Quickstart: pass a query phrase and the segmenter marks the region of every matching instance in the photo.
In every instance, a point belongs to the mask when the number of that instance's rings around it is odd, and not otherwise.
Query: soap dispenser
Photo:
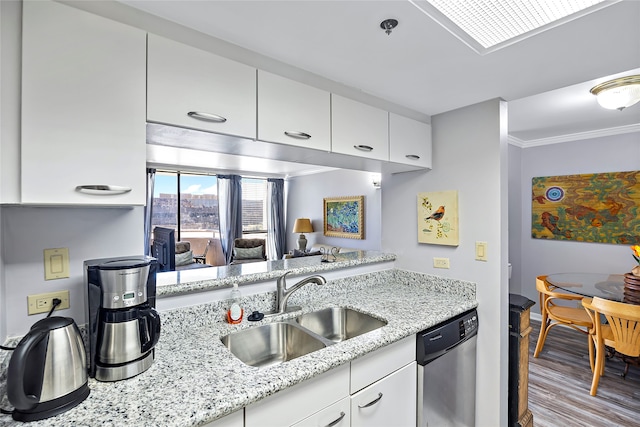
[[[238,283],[234,283],[233,288],[231,292],[231,304],[227,312],[227,322],[231,324],[236,324],[241,323],[243,317],[244,311],[240,303],[241,294],[238,287]]]

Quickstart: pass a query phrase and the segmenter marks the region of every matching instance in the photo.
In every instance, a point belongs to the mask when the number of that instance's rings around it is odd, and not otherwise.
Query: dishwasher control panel
[[[478,318],[477,311],[473,309],[417,334],[416,344],[416,359],[418,364],[424,365],[436,359],[477,334],[478,326]]]
[[[477,332],[478,326],[477,313],[472,315],[464,318],[459,321],[460,339],[464,339],[466,337],[474,334]]]

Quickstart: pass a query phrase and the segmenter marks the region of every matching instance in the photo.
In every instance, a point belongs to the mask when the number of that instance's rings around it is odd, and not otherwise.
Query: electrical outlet
[[[450,267],[449,258],[442,258],[434,257],[433,260],[433,264],[434,268],[440,268],[449,269]]]
[[[70,307],[69,290],[63,290],[60,291],[48,293],[29,295],[28,298],[28,315],[30,315],[49,312],[52,306],[52,302],[55,297],[61,300],[61,304],[56,307],[56,310],[67,309]]]

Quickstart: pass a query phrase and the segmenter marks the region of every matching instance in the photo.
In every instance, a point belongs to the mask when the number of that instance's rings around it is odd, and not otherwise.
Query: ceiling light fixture
[[[590,92],[597,96],[597,101],[603,108],[610,109],[615,109],[622,110],[635,104],[640,101],[640,75],[629,76],[618,78],[604,82],[593,87]]]
[[[380,27],[385,30],[386,35],[390,35],[393,29],[398,25],[398,21],[395,19],[386,19],[380,23]]]

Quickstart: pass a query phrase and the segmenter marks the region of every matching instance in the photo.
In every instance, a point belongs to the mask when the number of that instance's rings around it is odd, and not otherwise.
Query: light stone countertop
[[[291,296],[290,304],[301,305],[305,313],[330,306],[350,307],[386,320],[388,325],[369,333],[347,340],[273,367],[255,368],[241,363],[221,344],[220,337],[232,332],[281,319],[276,318],[255,322],[244,321],[237,326],[223,322],[227,301],[161,312],[163,327],[160,340],[156,348],[156,360],[149,370],[131,379],[111,383],[89,380],[91,393],[87,399],[74,408],[58,416],[29,424],[33,426],[199,426],[229,414],[276,392],[316,376],[342,364],[430,327],[477,306],[475,283],[393,269],[329,281],[325,286],[307,285]],[[274,308],[275,292],[243,297],[245,314],[257,309],[262,311]],[[0,415],[0,425],[24,425],[13,421],[9,415]],[[295,312],[282,317],[291,318],[301,313]],[[9,405],[4,399],[3,408]]]
[[[200,268],[158,273],[156,280],[157,298],[189,293],[206,291],[219,288],[230,287],[236,282],[240,285],[244,284],[276,279],[289,270],[291,275],[320,274],[324,272],[370,264],[395,261],[396,255],[375,251],[355,251],[337,255],[335,262],[321,262],[321,255],[286,259],[207,268]]]

